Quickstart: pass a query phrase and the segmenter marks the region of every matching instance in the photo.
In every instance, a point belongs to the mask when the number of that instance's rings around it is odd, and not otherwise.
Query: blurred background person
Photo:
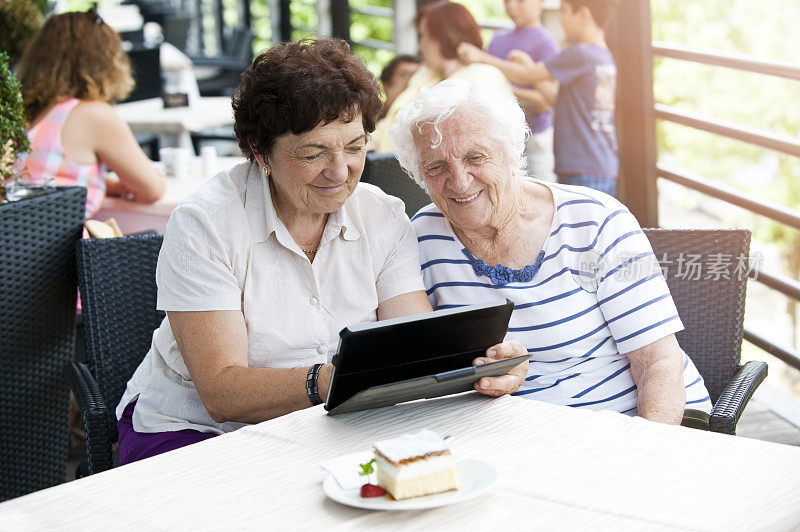
[[[493,87],[499,96],[513,98],[512,87],[501,71],[494,66],[478,63],[468,65],[459,61],[456,52],[458,45],[464,41],[479,48],[483,46],[480,27],[470,12],[462,5],[444,0],[427,5],[420,9],[415,20],[419,35],[419,49],[424,63],[409,81],[407,88],[397,96],[383,119],[379,120],[369,148],[381,152],[392,152],[392,146],[389,131],[400,109],[415,98],[422,88],[435,84],[445,79],[462,79],[468,81],[480,81]]]
[[[385,65],[380,75],[381,83],[385,97],[383,107],[379,116],[379,119],[384,117],[397,97],[408,85],[409,81],[413,75],[419,68],[422,61],[419,57],[406,54],[401,54],[396,56]]]
[[[538,62],[546,62],[558,55],[560,48],[555,38],[542,24],[541,19],[544,0],[504,0],[504,7],[507,14],[514,24],[514,28],[496,30],[486,52],[468,42],[461,43],[457,50],[459,58],[465,63],[481,62],[495,66],[505,73],[509,66],[515,65],[506,59],[509,53],[515,50],[523,51]],[[516,85],[513,89],[524,110],[532,133],[527,142],[525,154],[528,161],[528,174],[548,181],[554,181],[553,133],[551,105],[538,90],[531,85],[525,86]]]
[[[30,126],[28,134],[31,144],[31,151],[16,162],[31,180],[54,178],[58,186],[83,186],[87,188],[86,218],[90,218],[98,211],[105,196],[131,194],[136,201],[148,203],[158,200],[165,192],[165,179],[142,151],[130,129],[114,110],[110,103],[126,98],[134,86],[129,60],[121,48],[120,38],[115,31],[103,22],[94,10],[84,12],[70,12],[50,17],[26,49],[18,65],[18,74],[22,87],[25,110]],[[116,176],[103,174],[103,165],[107,166]]]

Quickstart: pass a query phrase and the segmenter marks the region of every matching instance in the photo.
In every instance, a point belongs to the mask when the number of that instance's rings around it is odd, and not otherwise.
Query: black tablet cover
[[[501,342],[505,336],[514,303],[506,299],[503,303],[473,305],[348,327],[341,331],[338,351],[333,360],[333,373],[325,408],[332,414],[385,406],[416,399],[436,397],[473,389],[473,383],[483,376],[493,376],[503,374],[526,359],[527,355],[477,367],[472,367],[472,360],[485,354],[486,348]]]

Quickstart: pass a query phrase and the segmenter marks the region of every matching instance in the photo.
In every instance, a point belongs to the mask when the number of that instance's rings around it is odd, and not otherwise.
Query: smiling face
[[[470,117],[470,111],[462,108],[438,125],[443,140],[437,147],[431,147],[437,137],[433,125],[423,124],[420,132],[414,132],[414,141],[419,157],[419,172],[427,187],[432,200],[456,229],[465,232],[483,231],[488,227],[496,228],[501,224],[512,206],[518,180],[514,176],[515,166],[503,149],[500,143],[487,137],[485,128],[481,128],[481,121]]]
[[[516,27],[529,27],[538,25],[540,22],[543,0],[504,0],[505,11]]]
[[[355,189],[364,167],[366,138],[361,115],[357,113],[350,122],[334,121],[298,135],[287,133],[278,138],[267,160],[257,157],[258,162],[270,173],[270,179],[274,188],[276,205],[282,215],[293,215],[298,216],[330,213],[340,208]]]

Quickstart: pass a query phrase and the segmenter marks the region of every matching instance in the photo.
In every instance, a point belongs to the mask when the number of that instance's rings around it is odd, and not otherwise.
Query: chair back
[[[63,483],[66,475],[69,390],[62,376],[62,368],[73,359],[76,315],[76,283],[74,245],[81,236],[85,207],[86,190],[82,187],[61,187],[54,191],[19,201],[0,205],[0,347],[0,501]]]
[[[750,231],[741,229],[685,230],[658,229],[644,229],[664,274],[685,329],[676,334],[678,342],[697,367],[704,380],[711,397],[712,403],[716,402],[724,388],[739,370],[743,329],[747,275],[749,266]]]
[[[156,309],[156,291],[155,274],[158,255],[164,237],[153,232],[118,238],[81,240],[76,247],[79,285],[83,309],[87,362],[100,390],[105,405],[113,412],[122,396],[129,380],[151,346],[152,334],[166,314]]]
[[[380,154],[371,152],[367,154],[365,165],[361,180],[363,182],[375,185],[382,189],[385,193],[398,197],[404,202],[406,213],[410,218],[423,207],[431,203],[430,197],[402,168],[393,154],[389,153]]]

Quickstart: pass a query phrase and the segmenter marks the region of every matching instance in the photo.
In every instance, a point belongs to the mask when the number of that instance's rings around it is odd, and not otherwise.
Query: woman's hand
[[[474,386],[477,391],[486,395],[497,397],[515,392],[524,382],[528,369],[528,360],[511,369],[507,374],[495,377],[483,377]],[[487,350],[486,357],[477,358],[472,362],[475,366],[498,361],[500,360],[529,354],[523,345],[516,341],[508,340],[491,347]]]
[[[479,62],[481,62],[484,53],[481,49],[470,43],[465,42],[461,42],[457,47],[456,53],[460,61],[465,64],[469,64]]]

